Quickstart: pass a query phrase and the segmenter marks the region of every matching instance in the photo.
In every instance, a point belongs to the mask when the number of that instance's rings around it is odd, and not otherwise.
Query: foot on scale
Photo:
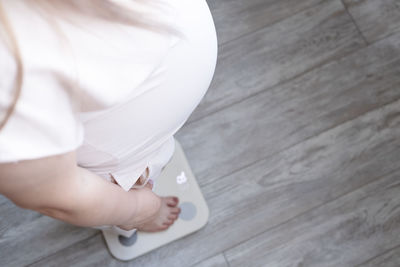
[[[105,240],[111,254],[116,258],[120,260],[128,261],[153,250],[159,247],[181,238],[200,229],[205,226],[208,220],[209,212],[207,205],[193,174],[180,144],[175,139],[175,151],[173,156],[160,175],[157,179],[157,183],[154,192],[160,196],[177,196],[179,199],[179,207],[181,210],[179,217],[167,230],[159,232],[152,233],[137,231],[133,230],[131,234],[127,235],[120,235],[111,229],[102,230]]]

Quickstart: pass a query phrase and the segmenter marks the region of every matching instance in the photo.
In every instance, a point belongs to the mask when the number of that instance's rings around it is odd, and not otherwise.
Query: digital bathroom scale
[[[155,249],[194,232],[206,225],[209,215],[209,210],[206,202],[196,181],[180,144],[175,139],[175,149],[174,154],[157,179],[154,189],[155,193],[160,196],[177,196],[179,199],[179,205],[181,212],[178,219],[166,230],[160,232],[152,233],[137,231],[130,237],[118,235],[112,230],[102,230],[106,243],[111,254],[119,260],[128,261],[151,251]]]

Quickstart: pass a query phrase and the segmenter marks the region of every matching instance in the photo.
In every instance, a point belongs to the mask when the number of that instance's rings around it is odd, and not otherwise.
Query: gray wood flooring
[[[128,263],[117,261],[109,255],[99,230],[75,227],[28,210],[19,208],[0,195],[0,266],[195,266],[199,267],[258,266],[400,266],[400,0],[208,0],[215,21],[220,45],[217,68],[214,79],[206,96],[176,137],[183,146],[210,208],[210,219],[206,227],[193,234],[169,244]]]

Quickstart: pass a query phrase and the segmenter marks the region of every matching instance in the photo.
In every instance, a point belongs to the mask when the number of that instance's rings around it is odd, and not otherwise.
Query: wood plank
[[[371,259],[357,266],[364,267],[375,267],[379,266],[390,267],[396,267],[400,266],[400,246],[394,247],[396,248],[391,249],[385,253]]]
[[[229,0],[207,0],[208,4],[212,13],[217,32],[219,44],[224,44],[243,35],[257,30],[291,16],[296,13],[305,9],[313,6],[323,1],[324,0],[305,0],[301,1],[295,0],[237,0],[233,1]]]
[[[261,266],[354,266],[361,263],[372,256],[380,254],[384,251],[396,245],[400,245],[400,170],[371,183],[332,202],[321,206],[271,230],[264,233],[226,252],[227,260],[231,266]]]
[[[292,78],[313,68],[325,62],[356,50],[365,45],[364,41],[355,26],[340,0],[330,0],[314,6],[284,20],[236,40],[220,47],[215,75],[210,88],[199,106],[189,119],[189,121],[194,121],[260,91]]]
[[[122,266],[129,266],[129,263],[119,261],[113,258],[109,253],[104,242],[101,232],[99,231],[98,233],[91,237],[85,239],[68,247],[63,250],[52,255],[42,260],[40,260],[29,265],[31,267],[40,267],[44,266],[51,267],[76,266],[115,266],[113,267]]]
[[[0,205],[1,220],[0,221],[0,266],[23,266],[44,257],[52,254],[76,242],[94,234],[97,230],[73,226],[40,214],[36,212],[19,208],[8,200]]]
[[[161,263],[166,266],[189,266],[208,258],[246,240],[314,208],[333,200],[399,168],[400,156],[400,100],[386,107],[368,113],[356,119],[345,123],[286,150],[275,154],[235,173],[217,180],[213,183],[203,187],[203,192],[208,202],[211,213],[208,225],[198,232],[169,244],[131,262],[134,266],[156,266]],[[88,254],[81,253],[81,247],[73,246],[70,248],[38,262],[36,266],[46,266],[51,264],[71,266],[76,262],[84,261]],[[99,265],[112,265],[116,262],[108,255],[100,251],[105,247],[100,242],[90,245],[95,251],[100,250],[89,260]]]
[[[186,125],[176,135],[183,147],[201,186],[207,184],[221,177],[263,158],[273,154],[334,126],[356,117],[368,111],[400,98],[400,35],[396,35],[346,57],[327,64],[283,84],[276,86],[200,120]]]
[[[201,262],[195,265],[192,266],[194,267],[229,267],[229,266],[226,261],[223,254],[219,254],[215,256]]]
[[[386,37],[396,32],[400,31],[400,2],[397,0],[365,0],[361,1],[357,0],[343,0],[349,11],[355,20],[362,33],[370,43]]]
[[[112,266],[116,267],[121,266],[161,266],[163,261],[162,259],[157,259],[159,264],[153,265],[149,265],[144,262],[143,265],[138,265],[137,261],[124,262],[114,259],[108,252],[101,234],[100,233],[83,240],[64,249],[64,250],[50,256],[43,260],[40,260],[29,265],[29,267],[40,267],[44,266],[51,267],[74,266],[78,266],[82,267],[87,266]],[[228,267],[228,266],[223,254],[219,254],[191,266],[196,267]],[[178,260],[172,265],[177,267],[182,266]]]
[[[0,241],[3,236],[7,235],[7,232],[12,228],[23,226],[27,222],[28,222],[40,219],[43,215],[33,211],[22,209],[18,207],[4,196],[0,195],[1,202],[0,207],[1,220],[0,221]]]

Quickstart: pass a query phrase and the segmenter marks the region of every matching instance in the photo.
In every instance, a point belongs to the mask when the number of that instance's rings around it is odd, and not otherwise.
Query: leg
[[[175,140],[172,135],[161,147],[156,156],[150,161],[149,165],[132,188],[141,188],[145,186],[147,182],[152,183],[153,187],[153,192],[155,187],[157,178],[159,177],[163,169],[168,163],[171,159],[174,153],[175,149]],[[175,208],[178,204],[179,200],[175,197],[162,197],[162,205],[161,218],[159,218],[158,226],[156,229],[154,225],[144,225],[140,227],[140,230],[153,232],[154,231],[167,229],[177,218],[179,213],[179,209]],[[115,226],[107,226],[98,226],[93,228],[104,230],[102,229],[112,229],[115,233],[123,236],[128,237],[132,236],[136,231],[136,229],[128,230],[124,230],[119,227]],[[116,184],[118,184],[111,175],[110,181]]]

